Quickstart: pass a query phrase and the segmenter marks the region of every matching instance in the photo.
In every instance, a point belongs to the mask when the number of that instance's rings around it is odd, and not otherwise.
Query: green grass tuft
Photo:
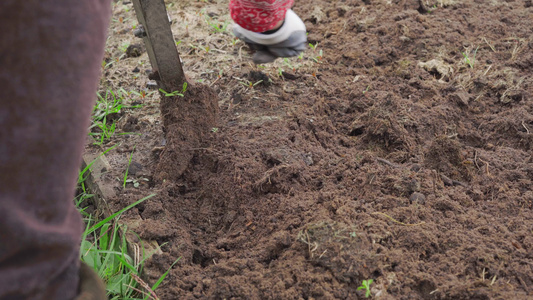
[[[80,259],[95,270],[106,286],[108,299],[112,300],[125,299],[159,299],[155,291],[167,276],[171,268],[181,259],[178,258],[163,275],[157,280],[155,284],[151,287],[141,279],[144,263],[153,253],[142,253],[141,257],[135,259],[129,255],[126,237],[127,227],[118,221],[122,213],[155,196],[155,193],[139,200],[98,222],[94,220],[93,216],[85,212],[81,207],[84,201],[93,197],[86,186],[85,182],[89,170],[96,160],[79,172],[78,183],[78,194],[75,199],[75,203],[82,214],[86,225],[83,233],[80,248]],[[112,150],[114,147],[105,151],[102,155]]]

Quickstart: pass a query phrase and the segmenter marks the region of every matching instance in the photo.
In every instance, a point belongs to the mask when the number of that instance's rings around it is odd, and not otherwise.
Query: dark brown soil
[[[306,68],[285,69],[285,81],[270,75],[271,80],[244,89],[234,78],[244,78],[257,83],[259,69],[245,61],[238,63],[212,86],[216,93],[231,95],[231,101],[220,101],[218,121],[212,104],[216,96],[205,86],[180,99],[189,106],[166,109],[168,102],[162,104],[167,142],[159,162],[158,153],[143,162],[154,181],[144,190],[127,189],[114,203],[117,208],[137,200],[140,193],[158,193],[130,214],[139,213],[146,223],[140,236],[163,244],[163,254],[154,256],[145,266],[148,279],[154,281],[181,257],[157,292],[161,299],[363,299],[365,292],[356,290],[364,279],[373,279],[372,296],[379,299],[531,299],[533,295],[533,77],[533,8],[529,0],[457,1],[447,0],[333,1],[297,1],[294,10],[306,21],[310,41],[318,47],[307,51],[319,61]],[[464,53],[473,61],[472,67],[465,62]],[[154,145],[162,139],[153,137]]]
[[[166,146],[160,155],[155,177],[158,182],[165,180],[174,180],[179,179],[188,168],[197,151],[204,149],[207,144],[208,135],[216,125],[218,113],[218,97],[212,90],[205,86],[198,85],[189,87],[184,96],[163,97],[161,101],[161,114],[163,121],[163,127],[166,139]]]

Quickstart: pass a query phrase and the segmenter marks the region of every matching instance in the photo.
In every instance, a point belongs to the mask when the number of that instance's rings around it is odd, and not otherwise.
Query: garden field
[[[151,67],[143,42],[132,34],[138,24],[131,1],[115,1],[99,92],[101,106],[117,105],[117,110],[103,118],[95,117],[85,152],[96,154],[115,146],[106,156],[112,168],[104,176],[117,195],[107,203],[115,212],[150,194],[156,195],[125,213],[121,220],[138,219],[135,231],[142,240],[158,242],[162,250],[145,262],[144,279],[152,284],[179,258],[155,293],[161,299],[363,299],[367,296],[377,299],[533,299],[533,4],[531,0],[296,0],[293,9],[307,25],[309,47],[301,56],[256,66],[246,45],[232,36],[227,0],[166,0],[174,37],[189,83],[185,90],[160,92],[149,78]]]

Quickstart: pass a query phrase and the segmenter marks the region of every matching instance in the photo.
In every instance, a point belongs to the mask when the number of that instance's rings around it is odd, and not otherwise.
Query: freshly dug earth
[[[357,290],[363,280],[372,279],[371,294],[377,299],[531,299],[533,295],[533,79],[533,8],[531,0],[483,1],[426,0],[338,1],[314,0],[296,2],[294,9],[306,23],[313,48],[308,50],[304,59],[279,60],[275,68],[263,69],[250,65],[245,49],[236,47],[231,67],[205,75],[208,85],[193,84],[196,89],[177,99],[177,109],[163,114],[167,142],[151,157],[152,143],[138,149],[152,183],[144,189],[129,188],[111,203],[118,208],[137,200],[141,194],[154,193],[158,195],[129,213],[143,217],[142,238],[159,241],[164,254],[155,255],[146,265],[147,280],[154,281],[181,257],[157,292],[160,299],[363,299],[365,291]],[[207,3],[190,1],[181,8],[225,11],[227,2]],[[207,109],[180,110],[179,101],[204,105]],[[161,143],[161,129],[151,128],[153,144]],[[208,90],[216,90],[220,112],[208,104],[216,96]],[[277,67],[285,77],[276,77]]]

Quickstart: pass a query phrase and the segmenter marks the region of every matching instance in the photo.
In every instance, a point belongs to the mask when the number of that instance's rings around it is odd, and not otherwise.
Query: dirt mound
[[[185,92],[181,95],[173,96],[163,96],[160,105],[163,122],[163,129],[166,139],[165,148],[161,154],[155,177],[159,182],[169,179],[178,179],[188,167],[196,152],[206,145],[206,141],[216,124],[218,116],[218,98],[212,89],[202,85],[189,85]]]

